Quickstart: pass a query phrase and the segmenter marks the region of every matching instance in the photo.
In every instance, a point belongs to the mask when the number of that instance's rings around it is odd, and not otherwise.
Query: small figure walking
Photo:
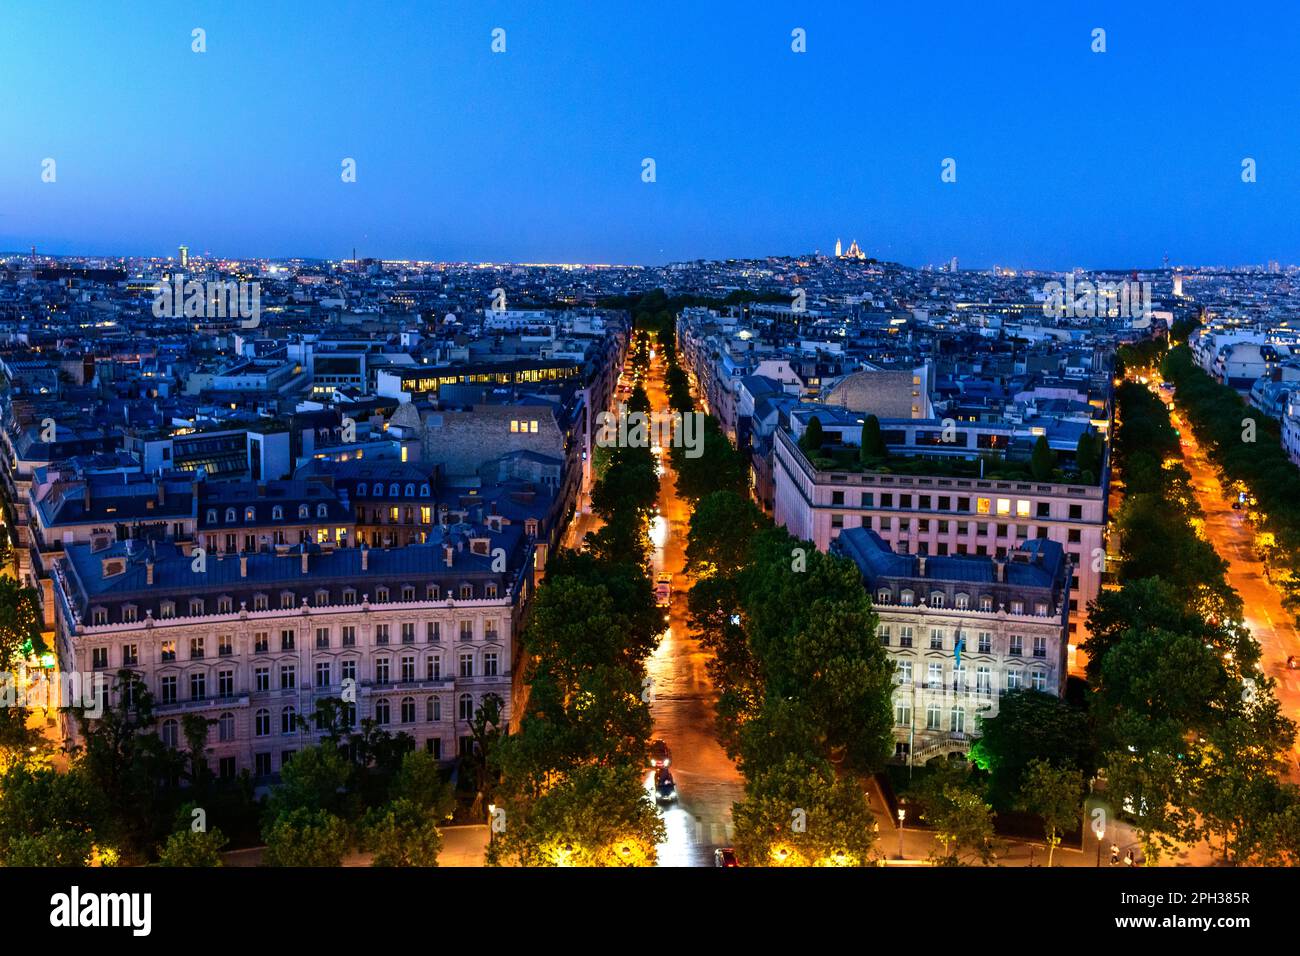
[[[1118,864],[1119,860],[1119,849],[1117,844],[1112,844],[1110,854],[1110,861],[1112,866]]]
[[[1134,863],[1134,859],[1133,854],[1131,849],[1126,852],[1124,860],[1124,864],[1128,867],[1132,867]]]

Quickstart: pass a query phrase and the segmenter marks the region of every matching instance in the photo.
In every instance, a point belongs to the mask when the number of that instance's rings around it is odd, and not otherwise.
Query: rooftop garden
[[[990,452],[973,459],[954,456],[895,455],[891,453],[882,439],[878,419],[869,415],[863,425],[861,444],[857,446],[828,441],[815,415],[797,443],[812,467],[821,471],[971,478],[994,480],[1049,482],[1097,486],[1102,469],[1104,441],[1099,437],[1087,432],[1079,441],[1074,461],[1060,461],[1043,436],[1039,436],[1029,459],[1009,458],[998,452]]]

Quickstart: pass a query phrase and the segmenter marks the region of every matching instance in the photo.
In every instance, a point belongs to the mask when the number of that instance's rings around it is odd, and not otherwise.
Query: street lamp
[[[898,858],[901,860],[904,859],[903,844],[903,830],[906,814],[906,810],[900,807],[897,811],[898,824],[899,852]]]

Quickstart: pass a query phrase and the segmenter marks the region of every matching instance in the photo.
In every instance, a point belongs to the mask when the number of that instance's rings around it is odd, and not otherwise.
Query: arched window
[[[373,486],[373,496],[379,497],[383,497],[383,484],[380,482],[375,482]]]
[[[414,723],[416,711],[415,698],[408,696],[403,698],[400,703],[400,707],[401,723],[406,724]]]
[[[228,508],[226,511],[225,519],[227,523],[235,523],[236,519],[236,512],[234,508]]]
[[[362,497],[366,495],[366,487],[364,483],[360,482],[356,484],[355,492],[358,497]]]
[[[256,510],[254,506],[249,506],[245,508],[244,518],[246,522],[256,522]]]
[[[415,487],[413,483],[408,483],[405,487],[405,497],[415,497]]]
[[[161,738],[163,743],[170,748],[175,748],[178,744],[178,722],[174,719],[168,719],[163,721]]]
[[[461,720],[472,720],[474,708],[472,695],[466,693],[461,695],[458,702],[459,716]]]
[[[233,741],[235,734],[235,719],[233,713],[227,712],[221,714],[218,721],[219,731],[219,740],[223,742]]]
[[[955,607],[959,610],[965,610],[969,608],[969,596],[964,593],[958,593],[955,597]]]
[[[328,508],[326,504],[320,503],[317,507],[317,517],[324,518],[328,516]]]
[[[206,520],[208,524],[213,525],[217,524],[217,511],[214,509],[208,509]]]
[[[273,507],[272,515],[273,520],[283,520],[283,506],[277,505]]]
[[[430,494],[430,488],[429,484],[425,483],[420,486],[420,497],[428,497]]]
[[[293,705],[289,705],[282,708],[281,719],[281,733],[285,735],[294,734],[297,730],[297,716],[296,709]]]
[[[933,608],[941,608],[944,604],[944,596],[942,592],[932,592],[930,599],[930,606]]]
[[[265,708],[261,708],[255,712],[254,728],[255,736],[260,737],[268,736],[270,733],[270,717],[269,710]]]
[[[310,514],[308,505],[303,504],[299,506],[298,513],[298,517],[301,519],[309,518]]]
[[[383,698],[378,698],[375,704],[375,720],[378,725],[386,725],[390,723],[390,705],[387,699]]]
[[[395,482],[390,485],[389,492],[389,497],[396,498],[400,496],[400,489],[398,483]]]

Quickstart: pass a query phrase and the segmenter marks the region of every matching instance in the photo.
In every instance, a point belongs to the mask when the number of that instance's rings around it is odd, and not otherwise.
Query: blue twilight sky
[[[223,256],[372,256],[496,261],[658,263],[677,259],[801,253],[856,239],[870,254],[915,265],[958,257],[964,266],[1123,267],[1179,263],[1300,262],[1300,7],[1287,2],[921,2],[571,2],[251,0],[82,3],[0,0],[0,250],[168,255],[178,243]],[[939,181],[944,157],[957,159],[957,183]],[[1257,160],[1258,182],[1241,182],[1242,158]],[[356,159],[357,183],[340,181],[342,158]],[[206,29],[207,53],[190,51],[194,27]],[[806,30],[807,53],[791,52],[791,30]],[[506,29],[506,53],[490,52],[494,27]],[[1106,53],[1090,52],[1094,27],[1106,29]],[[644,157],[656,161],[657,182],[641,182]],[[40,181],[44,158],[56,160],[56,182]]]

